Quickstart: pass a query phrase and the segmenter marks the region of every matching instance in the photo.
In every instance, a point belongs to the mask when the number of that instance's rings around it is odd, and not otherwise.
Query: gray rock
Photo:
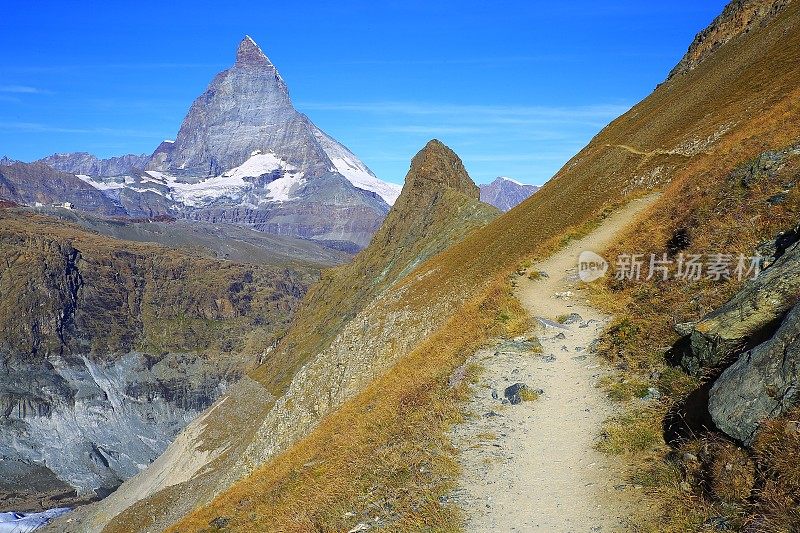
[[[766,202],[771,205],[777,205],[783,203],[787,200],[788,196],[788,190],[783,192],[777,193],[769,197]]]
[[[537,317],[537,321],[546,328],[551,328],[565,330],[563,329],[568,329],[564,325],[546,318],[541,317]]]
[[[553,338],[561,340],[566,339],[566,337],[565,333],[562,332],[558,334]]]
[[[533,352],[540,352],[542,349],[542,345],[538,338],[534,337],[517,337],[517,338],[503,342],[498,348],[498,352],[512,352],[516,353]]]
[[[226,517],[217,517],[212,520],[209,523],[211,526],[219,529],[223,529],[227,527],[230,521],[230,519]]]
[[[685,322],[683,323],[678,323],[673,326],[674,331],[679,335],[683,337],[690,335],[696,326],[697,322]]]
[[[779,416],[798,402],[800,395],[798,388],[798,376],[800,372],[800,304],[788,314],[773,337],[745,353],[716,380],[709,394],[709,411],[717,427],[725,433],[747,445],[751,444],[762,421]]]
[[[659,390],[655,387],[649,387],[645,395],[645,396],[641,398],[645,401],[657,400],[661,398],[661,394]]]
[[[582,322],[583,318],[577,313],[570,313],[563,321],[562,323],[566,325],[570,325],[576,323]]]
[[[761,265],[762,269],[770,266],[780,257],[785,253],[787,249],[800,240],[800,225],[777,234],[775,238],[761,243],[756,249],[757,254],[762,256]]]
[[[800,245],[794,244],[769,268],[762,272],[757,279],[749,282],[732,298],[722,306],[705,317],[694,327],[690,339],[690,351],[683,355],[681,362],[682,366],[693,375],[701,375],[704,368],[712,368],[720,365],[732,354],[752,346],[752,342],[783,317],[797,301],[797,295],[800,291]]]
[[[517,405],[523,401],[523,397],[526,391],[531,394],[539,394],[539,393],[524,383],[515,383],[505,389],[504,394],[505,398],[513,405]]]

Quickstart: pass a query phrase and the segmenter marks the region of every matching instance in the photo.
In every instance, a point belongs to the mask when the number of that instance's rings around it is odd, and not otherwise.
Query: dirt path
[[[604,420],[615,411],[596,383],[606,370],[589,349],[610,318],[587,305],[577,279],[577,256],[584,250],[602,251],[631,220],[654,201],[655,196],[632,202],[616,212],[591,234],[573,243],[531,269],[546,272],[548,276],[534,281],[519,277],[516,295],[540,325],[532,334],[541,341],[541,352],[534,350],[529,336],[499,343],[494,347],[477,352],[472,359],[486,369],[473,391],[468,410],[473,416],[453,431],[454,443],[462,450],[461,458],[464,476],[454,499],[467,513],[467,532],[501,531],[600,532],[625,530],[626,520],[640,498],[637,490],[627,485],[622,465],[595,450],[594,446]],[[505,388],[520,382],[542,391],[538,399],[513,405],[503,401]],[[555,322],[556,316],[579,314],[564,326]]]
[[[690,155],[681,151],[675,150],[668,150],[658,149],[651,151],[643,151],[628,145],[622,144],[605,144],[606,147],[618,148],[637,155],[643,156],[647,159],[657,155],[676,155],[686,157],[690,157]]]

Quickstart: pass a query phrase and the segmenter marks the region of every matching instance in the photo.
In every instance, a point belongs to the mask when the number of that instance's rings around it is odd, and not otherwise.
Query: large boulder
[[[692,375],[701,375],[705,369],[721,367],[731,355],[753,347],[774,331],[780,321],[797,302],[800,295],[800,244],[794,244],[756,279],[750,282],[724,305],[709,314],[695,326],[691,334],[689,351],[682,356],[681,364]]]
[[[796,305],[786,317],[773,337],[745,353],[718,378],[711,389],[709,399],[709,411],[717,427],[725,433],[747,445],[751,444],[762,420],[780,416],[800,399],[798,387],[798,373],[800,369],[800,305]]]

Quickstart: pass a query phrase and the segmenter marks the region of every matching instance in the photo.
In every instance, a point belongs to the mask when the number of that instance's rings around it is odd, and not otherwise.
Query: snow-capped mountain
[[[540,189],[540,187],[521,183],[513,179],[506,177],[498,177],[492,183],[480,185],[480,197],[481,201],[492,205],[505,212],[519,204]]]
[[[307,179],[330,172],[340,173],[356,187],[376,193],[390,205],[399,194],[400,186],[381,181],[349,150],[316,127],[309,119],[294,108],[284,81],[273,64],[249,36],[240,43],[234,66],[216,76],[206,91],[192,105],[172,145],[163,149],[164,157],[150,162],[148,169],[181,176],[219,177],[233,172],[241,178],[253,178],[272,173],[287,181],[278,188],[285,191]],[[284,201],[288,199],[280,195],[270,199]]]
[[[265,231],[333,242],[349,248],[365,246],[400,193],[401,186],[380,180],[348,149],[321,130],[293,106],[286,84],[273,64],[249,36],[241,41],[232,67],[216,75],[204,93],[193,102],[174,141],[163,141],[150,157],[130,156],[101,160],[84,153],[54,155],[41,161],[64,171],[72,172],[84,182],[101,191],[133,216],[160,214],[203,220],[219,220],[250,225]]]

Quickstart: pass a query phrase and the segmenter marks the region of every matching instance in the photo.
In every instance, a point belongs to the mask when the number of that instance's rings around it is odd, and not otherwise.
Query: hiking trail
[[[538,280],[529,280],[527,274],[517,278],[515,294],[537,324],[536,329],[524,337],[498,341],[495,346],[477,351],[470,359],[485,369],[474,388],[466,410],[472,415],[453,429],[453,443],[459,448],[463,476],[453,498],[467,516],[466,532],[504,531],[599,532],[622,531],[641,497],[639,490],[628,484],[622,462],[594,449],[604,420],[615,413],[614,407],[596,383],[609,370],[590,348],[611,319],[587,304],[577,276],[577,256],[586,249],[601,253],[632,220],[655,201],[656,195],[633,201],[615,212],[590,234],[573,242],[527,271],[547,273]],[[519,382],[541,392],[538,399],[513,405],[503,401],[505,388]],[[529,337],[538,337],[542,352],[535,351]],[[566,324],[557,323],[556,318],[575,313]]]

